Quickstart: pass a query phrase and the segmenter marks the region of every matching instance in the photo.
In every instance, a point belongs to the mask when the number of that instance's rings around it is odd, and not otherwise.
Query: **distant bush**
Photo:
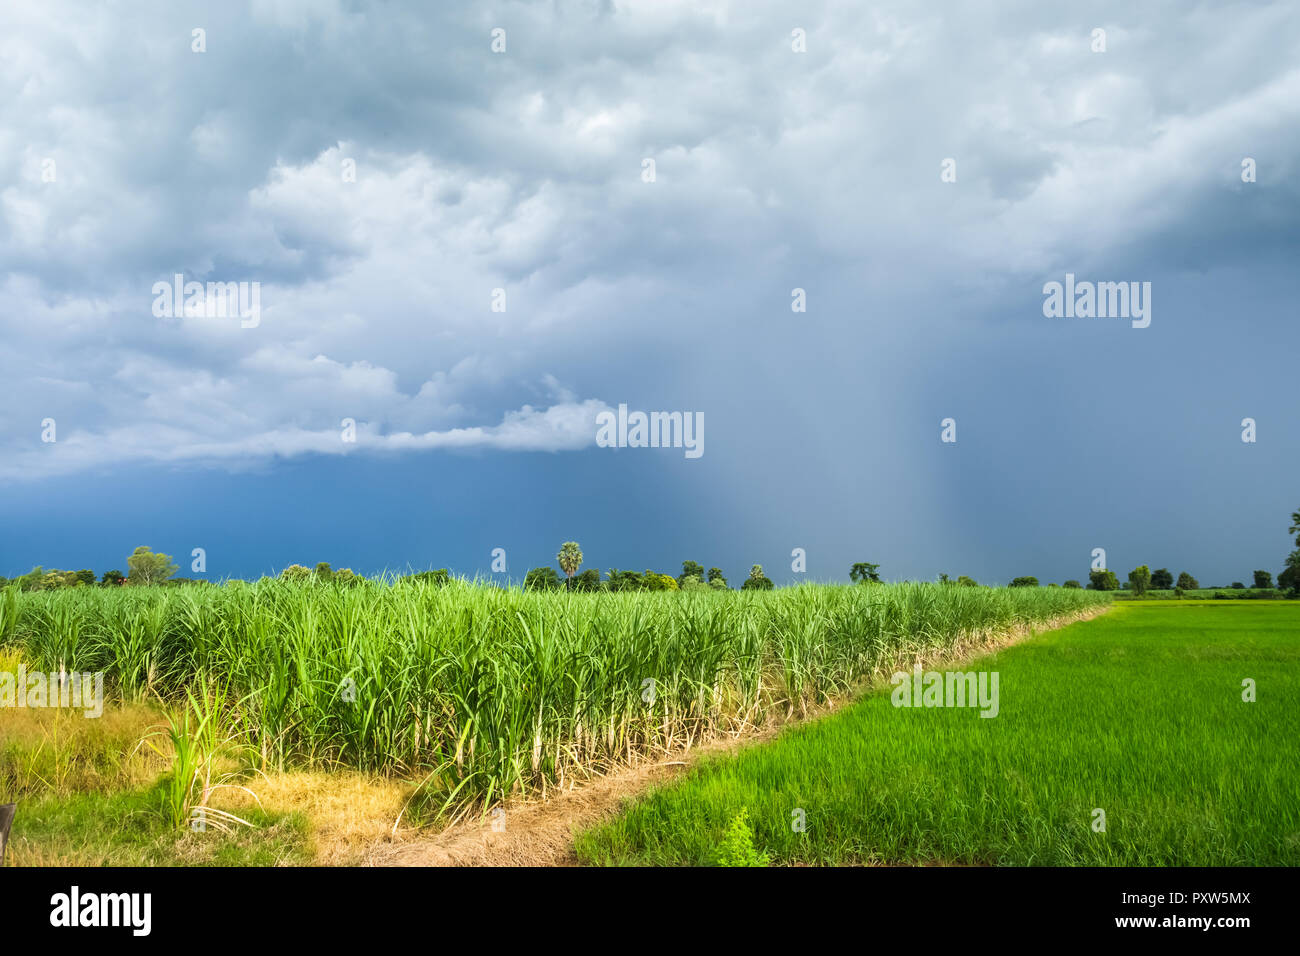
[[[608,571],[608,578],[602,589],[614,592],[670,591],[684,590],[672,576],[647,569],[640,573],[612,568]]]
[[[652,571],[647,569],[642,575],[643,589],[649,591],[676,591],[680,590],[676,579],[669,575]]]
[[[1282,599],[1285,595],[1274,589],[1239,589],[1235,588],[1228,590],[1219,590],[1214,592],[1213,598],[1223,600],[1271,600]]]

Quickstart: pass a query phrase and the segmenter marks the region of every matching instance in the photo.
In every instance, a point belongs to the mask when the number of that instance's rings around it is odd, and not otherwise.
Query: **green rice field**
[[[961,667],[1000,674],[998,715],[987,720],[968,707],[893,707],[888,685],[832,717],[787,729],[776,740],[698,764],[683,780],[644,795],[615,820],[579,836],[577,852],[584,863],[678,865],[713,863],[728,825],[744,810],[755,850],[775,864],[890,864],[1155,866],[1300,865],[1300,604],[1290,601],[1184,601],[1120,604],[1102,616],[1042,635]],[[1246,680],[1254,681],[1255,701],[1244,701]]]

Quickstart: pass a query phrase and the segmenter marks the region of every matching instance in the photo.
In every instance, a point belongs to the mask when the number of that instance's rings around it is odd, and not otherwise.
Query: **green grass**
[[[152,787],[111,793],[80,793],[69,795],[50,795],[21,802],[5,857],[8,866],[248,866],[310,865],[312,858],[307,822],[300,814],[268,814],[252,809],[247,818],[254,828],[237,828],[226,834],[212,830],[200,833],[169,826],[164,782]]]
[[[212,826],[198,834],[188,828],[188,813],[178,826],[174,797],[176,769],[171,740],[162,739],[157,749],[146,746],[152,737],[160,736],[175,718],[154,704],[140,703],[106,709],[100,718],[86,718],[78,709],[30,708],[0,710],[0,801],[19,804],[6,856],[7,865],[141,866],[146,865],[270,865],[311,862],[313,852],[305,818],[291,812],[267,813],[254,805],[241,813],[253,828]],[[237,770],[236,762],[223,754],[223,769]],[[220,809],[213,808],[212,821],[224,822]],[[14,660],[0,660],[0,671],[16,664]]]
[[[1186,601],[1118,605],[1108,614],[1031,640],[960,668],[1000,672],[1000,714],[988,720],[969,708],[895,709],[887,687],[828,719],[791,728],[773,742],[700,764],[682,781],[651,793],[611,822],[578,837],[576,851],[587,864],[711,864],[727,826],[744,807],[758,848],[778,864],[1230,865],[1300,865],[1300,605],[1293,602]],[[1257,703],[1242,702],[1243,678],[1257,681]],[[1106,832],[1093,832],[1093,809],[1106,811]],[[792,812],[805,811],[807,832],[793,832]]]
[[[448,807],[488,806],[508,793],[534,792],[617,765],[637,755],[659,754],[716,731],[749,728],[856,687],[894,660],[941,651],[985,633],[1077,611],[1109,600],[1105,595],[1060,589],[987,589],[928,584],[861,586],[808,585],[768,592],[594,594],[538,593],[465,583],[370,581],[351,587],[268,580],[181,588],[89,588],[5,595],[1,632],[35,670],[105,671],[110,686],[126,700],[159,700],[183,709],[188,693],[223,696],[225,705],[202,704],[226,736],[246,747],[258,769],[347,767],[428,781],[415,810],[428,818]]]

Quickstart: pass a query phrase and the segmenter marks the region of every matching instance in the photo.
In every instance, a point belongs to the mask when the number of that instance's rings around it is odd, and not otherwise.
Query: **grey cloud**
[[[1107,262],[1208,266],[1295,243],[1299,28],[1282,3],[1184,11],[1178,4],[1103,4],[1085,19],[1034,3],[965,5],[939,16],[913,4],[574,3],[445,8],[269,2],[136,6],[110,12],[57,3],[0,12],[0,365],[10,415],[0,425],[0,447],[23,457],[45,413],[73,421],[89,462],[125,457],[272,455],[278,439],[304,451],[347,410],[387,434],[466,436],[388,442],[416,449],[471,443],[509,450],[513,410],[536,405],[542,376],[555,374],[576,406],[645,396],[673,404],[664,382],[690,382],[699,405],[753,387],[750,369],[769,369],[813,407],[851,408],[857,397],[815,363],[786,366],[790,287],[808,287],[814,311],[802,322],[824,351],[912,347],[959,310],[971,337],[1050,274]],[[149,288],[178,270],[197,280],[260,280],[265,318],[257,330],[152,319]],[[1265,175],[1254,199],[1239,203],[1232,164],[1257,152]],[[924,389],[898,363],[881,362],[876,383],[885,394]],[[1089,53],[1088,32],[1106,26],[1109,52]],[[507,29],[509,53],[489,53],[490,29]],[[939,162],[957,158],[958,184],[939,183]],[[809,53],[790,53],[792,27],[808,30]],[[190,53],[189,30],[205,27],[209,52]],[[40,161],[57,159],[59,182],[40,183]],[[657,159],[658,182],[640,182],[641,158]],[[505,286],[509,311],[490,312],[489,294]],[[342,159],[357,160],[358,182],[342,183]],[[540,430],[562,449],[568,432]],[[1202,62],[1227,64],[1209,77]]]

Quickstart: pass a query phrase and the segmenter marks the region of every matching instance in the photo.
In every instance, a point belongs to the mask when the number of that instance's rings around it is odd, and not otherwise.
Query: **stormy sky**
[[[969,574],[981,581],[1084,579],[1097,546],[1120,576],[1143,562],[1219,585],[1283,567],[1288,513],[1300,506],[1300,431],[1295,402],[1300,290],[1300,15],[1292,3],[796,3],[635,0],[441,4],[378,2],[51,3],[6,3],[0,21],[0,575],[44,567],[116,569],[139,543],[176,555],[187,577],[192,548],[206,549],[208,577],[251,576],[324,560],[365,573],[432,566],[488,575],[492,549],[505,548],[514,578],[577,538],[590,566],[677,571],[683,558],[723,567],[735,584],[755,562],[780,584],[793,581],[791,550],[804,548],[809,579],[843,579],[854,560],[878,562],[887,580]],[[703,415],[704,450],[596,446],[598,413],[619,407]],[[1044,284],[1077,281],[1151,283],[1151,322],[1044,316]],[[156,283],[256,283],[257,318],[158,311]]]

